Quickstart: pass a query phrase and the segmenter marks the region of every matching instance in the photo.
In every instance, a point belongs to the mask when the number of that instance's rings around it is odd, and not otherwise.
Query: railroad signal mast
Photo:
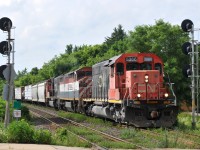
[[[186,65],[183,69],[183,73],[185,77],[190,77],[191,79],[191,87],[192,105],[192,126],[194,129],[196,125],[195,116],[195,111],[196,105],[197,103],[197,114],[199,110],[199,102],[198,98],[199,92],[199,75],[198,52],[198,46],[199,44],[197,40],[194,40],[194,31],[195,31],[193,22],[191,20],[187,19],[184,19],[181,25],[182,29],[184,32],[188,32],[191,34],[191,38],[190,42],[185,42],[182,46],[182,50],[184,54],[189,55],[190,55],[191,60],[190,65]],[[196,98],[196,102],[195,101]]]
[[[6,104],[5,117],[4,123],[5,127],[7,127],[9,123],[10,119],[10,109],[9,111],[10,105],[10,100],[14,99],[13,98],[14,88],[14,79],[16,75],[15,71],[14,70],[14,50],[11,49],[14,48],[14,39],[11,39],[11,34],[12,22],[9,18],[5,17],[4,17],[0,19],[0,29],[8,34],[8,39],[7,37],[6,41],[2,41],[0,44],[0,52],[3,56],[7,57],[7,64],[0,66],[0,78],[3,78],[1,79],[6,80],[6,85],[4,85],[3,94],[3,99],[6,100]],[[11,47],[11,42],[13,45]],[[11,59],[12,56],[12,61]]]

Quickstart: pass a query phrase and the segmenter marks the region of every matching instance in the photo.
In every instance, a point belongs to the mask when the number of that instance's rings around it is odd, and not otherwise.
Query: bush
[[[22,106],[21,108],[22,118],[29,121],[31,120],[31,118],[29,110],[26,106]]]
[[[26,121],[22,119],[23,120],[17,121],[13,121],[9,126],[7,131],[8,133],[8,142],[21,143],[33,143],[34,141],[33,139],[34,131],[33,127],[29,125]]]
[[[5,115],[6,101],[5,101],[1,99],[0,100],[0,121],[3,121],[5,116]]]
[[[51,144],[52,139],[52,135],[51,135],[50,131],[46,130],[36,130],[23,119],[19,121],[13,121],[9,126],[7,132],[8,138],[8,142],[19,143],[30,143],[47,144]],[[0,136],[1,138],[1,133]]]
[[[41,130],[35,130],[34,137],[34,142],[38,144],[51,144],[52,140],[52,138],[51,133],[47,130],[43,130],[39,129]]]
[[[2,123],[0,123],[0,143],[6,143],[7,142],[7,138],[6,129],[4,128],[4,124]]]

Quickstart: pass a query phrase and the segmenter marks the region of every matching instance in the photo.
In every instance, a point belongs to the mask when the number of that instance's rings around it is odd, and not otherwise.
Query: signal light
[[[10,30],[12,27],[12,22],[9,18],[5,17],[4,17],[0,19],[0,29],[4,31],[10,31]]]
[[[182,46],[182,52],[186,55],[188,55],[191,51],[192,53],[192,44],[189,42],[185,42]]]
[[[193,22],[191,20],[187,19],[183,20],[183,21],[181,25],[183,31],[186,32],[190,32],[191,31],[193,26]]]
[[[10,43],[10,49],[8,49],[8,42],[6,41],[2,41],[0,44],[0,53],[4,55],[8,55],[9,53],[10,50],[11,52],[12,47]]]
[[[182,70],[183,75],[187,78],[192,75],[191,69],[190,65],[185,65]]]

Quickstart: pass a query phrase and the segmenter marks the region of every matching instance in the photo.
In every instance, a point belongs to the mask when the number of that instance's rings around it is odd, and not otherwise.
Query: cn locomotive
[[[157,55],[150,53],[124,53],[93,65],[92,67],[84,67],[79,69],[39,83],[22,87],[15,88],[15,99],[40,103],[59,109],[63,109],[69,111],[77,112],[92,116],[97,116],[110,119],[117,122],[130,124],[139,127],[170,127],[174,125],[177,119],[178,109],[175,103],[175,98],[172,89],[168,87],[169,83],[164,83],[164,77],[163,62]]]

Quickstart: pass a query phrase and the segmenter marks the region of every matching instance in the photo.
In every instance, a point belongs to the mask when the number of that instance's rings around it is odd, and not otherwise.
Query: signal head
[[[185,32],[190,32],[191,31],[193,26],[193,22],[191,20],[187,19],[183,20],[183,22],[181,24],[182,30]]]
[[[185,65],[182,70],[183,75],[187,78],[192,74],[191,68],[190,65]]]
[[[10,43],[10,50],[8,48],[8,42],[6,41],[2,41],[0,44],[0,53],[4,55],[8,55],[9,53],[9,51],[11,51],[12,47]]]
[[[5,17],[4,17],[0,19],[0,29],[4,31],[9,31],[12,27],[12,22],[9,18]]]
[[[182,52],[186,55],[190,54],[188,53],[192,51],[192,44],[189,42],[185,42],[182,46]]]
[[[3,72],[7,67],[7,65],[3,65],[1,66],[0,67],[0,78],[4,80],[5,80],[5,78]]]

